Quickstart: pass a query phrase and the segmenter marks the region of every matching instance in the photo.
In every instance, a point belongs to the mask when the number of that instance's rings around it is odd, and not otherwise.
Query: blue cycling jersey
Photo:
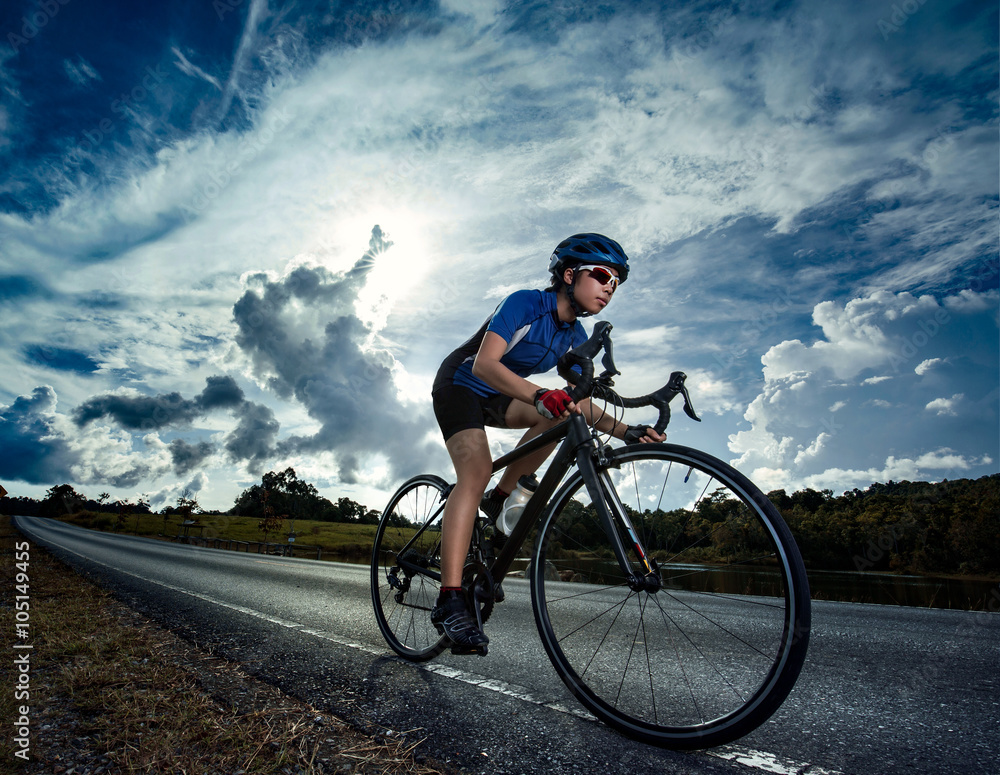
[[[512,371],[522,377],[543,373],[554,368],[560,356],[586,340],[586,334],[580,322],[567,323],[558,319],[556,292],[523,289],[508,296],[470,339],[450,354],[441,365],[434,382],[434,389],[446,384],[454,384],[467,387],[485,398],[499,392],[471,374],[473,362],[487,331],[494,331],[509,344],[500,362]]]

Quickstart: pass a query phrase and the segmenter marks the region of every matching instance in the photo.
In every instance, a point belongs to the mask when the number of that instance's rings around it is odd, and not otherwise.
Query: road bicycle
[[[804,663],[810,631],[810,596],[804,564],[789,529],[765,495],[735,468],[701,451],[669,443],[630,444],[612,449],[583,415],[577,414],[494,461],[493,472],[556,441],[561,443],[511,534],[504,537],[486,515],[478,514],[462,583],[470,606],[482,626],[503,599],[503,579],[522,570],[528,579],[535,621],[544,647],[560,678],[595,717],[633,738],[667,748],[706,748],[746,735],[772,715],[790,692]],[[412,662],[432,659],[451,645],[429,622],[440,584],[440,529],[444,505],[453,485],[431,473],[407,480],[391,498],[382,515],[375,538],[371,564],[372,595],[377,623],[390,648]],[[698,421],[682,372],[674,372],[665,387],[644,397],[623,398],[613,390],[614,366],[609,322],[600,322],[587,342],[562,357],[558,371],[570,384],[574,402],[591,394],[591,409],[603,402],[603,412],[651,406],[660,412],[655,428],[663,433],[670,419],[670,400],[681,394],[687,416]],[[605,373],[595,378],[593,361],[603,348]],[[534,546],[526,563],[521,547]]]

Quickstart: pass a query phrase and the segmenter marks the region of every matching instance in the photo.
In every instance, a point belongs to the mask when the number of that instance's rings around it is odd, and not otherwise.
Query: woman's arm
[[[488,331],[484,337],[472,368],[473,375],[504,394],[524,402],[531,406],[535,406],[535,393],[539,390],[539,386],[517,375],[501,363],[500,359],[506,351],[507,343],[500,335]],[[593,424],[601,431],[623,439],[629,426],[622,422],[617,422],[612,415],[603,411]],[[644,443],[665,441],[666,436],[647,426],[646,432],[639,440]],[[568,417],[570,412],[582,413],[581,407],[572,402],[563,416]]]
[[[592,425],[602,432],[609,433],[618,439],[623,439],[630,426],[623,422],[616,421],[612,415],[602,410],[601,414]],[[640,426],[646,430],[644,435],[639,438],[640,443],[662,442],[666,440],[665,434],[659,434],[650,426]]]
[[[519,376],[501,363],[500,358],[504,355],[508,344],[500,335],[488,330],[484,337],[472,367],[473,375],[495,389],[504,394],[533,406],[535,393],[541,388]]]

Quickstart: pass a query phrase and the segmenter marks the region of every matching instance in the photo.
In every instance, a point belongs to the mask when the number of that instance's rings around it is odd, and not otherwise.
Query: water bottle
[[[534,474],[521,476],[515,488],[505,501],[500,515],[496,523],[498,529],[506,535],[510,535],[520,518],[526,504],[532,496],[538,485],[538,481]]]

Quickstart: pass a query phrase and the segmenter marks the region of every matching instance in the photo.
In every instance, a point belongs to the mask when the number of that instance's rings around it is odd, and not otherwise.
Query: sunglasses
[[[611,285],[612,292],[616,289],[620,281],[609,269],[601,265],[582,265],[577,267],[577,271],[588,270],[593,278],[602,286]]]

